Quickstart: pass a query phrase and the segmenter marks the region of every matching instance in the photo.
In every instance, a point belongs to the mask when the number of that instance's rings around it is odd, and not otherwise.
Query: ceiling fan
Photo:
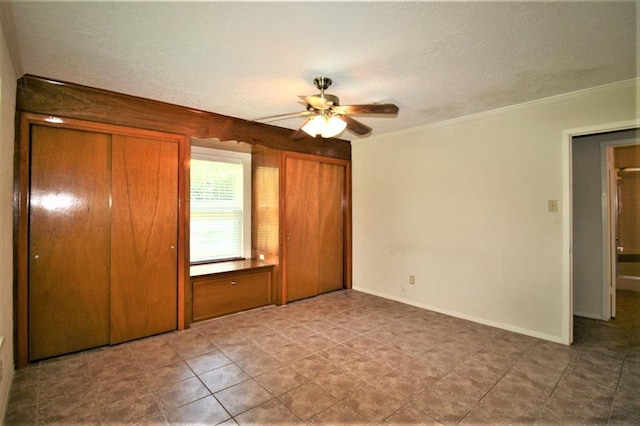
[[[388,114],[393,115],[398,113],[399,109],[395,104],[385,103],[379,103],[356,105],[340,105],[338,97],[324,92],[331,86],[332,80],[327,77],[317,77],[312,81],[321,93],[317,95],[299,96],[305,106],[305,111],[267,117],[263,119],[283,119],[293,116],[299,116],[307,118],[293,136],[294,139],[302,139],[306,134],[316,137],[330,138],[342,133],[345,129],[360,136],[370,134],[372,128],[350,117],[350,115]]]

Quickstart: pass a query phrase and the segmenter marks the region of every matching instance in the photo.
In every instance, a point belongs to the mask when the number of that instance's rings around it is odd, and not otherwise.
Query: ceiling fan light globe
[[[339,134],[344,131],[347,125],[344,121],[337,116],[329,116],[317,115],[306,123],[302,128],[302,130],[311,136],[315,137],[319,135],[324,138],[330,138]]]
[[[348,124],[337,116],[331,116],[326,120],[324,128],[320,135],[324,138],[330,138],[336,136],[344,131],[347,125]]]
[[[321,134],[325,126],[325,120],[323,116],[317,115],[311,119],[307,121],[307,122],[302,128],[302,130],[311,136],[314,137],[319,134]]]

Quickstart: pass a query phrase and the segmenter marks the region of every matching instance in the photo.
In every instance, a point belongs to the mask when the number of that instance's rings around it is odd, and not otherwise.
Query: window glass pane
[[[241,162],[230,162],[223,160],[206,160],[191,158],[191,207],[190,236],[191,262],[195,262],[242,257],[243,215],[243,167]]]

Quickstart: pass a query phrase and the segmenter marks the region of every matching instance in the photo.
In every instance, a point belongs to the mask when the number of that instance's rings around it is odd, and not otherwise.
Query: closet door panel
[[[318,272],[318,292],[323,293],[343,288],[344,266],[344,205],[345,183],[345,166],[326,163],[319,163],[319,237],[318,241],[320,261]]]
[[[28,308],[28,350],[30,361],[108,344],[109,339],[109,187],[108,164],[109,135],[43,126],[33,126],[31,136],[31,159],[29,229]]]
[[[177,329],[177,251],[178,219],[178,144],[174,142],[116,135],[113,139],[112,152],[111,281],[111,344]]]
[[[319,170],[319,163],[312,161],[293,158],[286,158],[285,171],[286,186],[284,191],[285,203],[285,260],[286,300],[291,301],[316,295],[318,294],[318,246],[317,242],[319,234],[318,223],[318,201],[319,190],[318,186]]]

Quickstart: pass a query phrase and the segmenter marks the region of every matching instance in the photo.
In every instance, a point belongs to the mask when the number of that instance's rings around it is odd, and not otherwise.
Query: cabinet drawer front
[[[271,281],[269,272],[247,274],[235,274],[222,277],[201,278],[193,281],[193,321],[197,321],[271,304]]]

